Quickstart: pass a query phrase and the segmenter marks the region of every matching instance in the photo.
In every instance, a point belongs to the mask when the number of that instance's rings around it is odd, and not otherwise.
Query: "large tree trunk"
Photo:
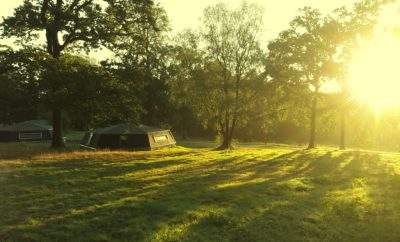
[[[345,142],[346,130],[346,113],[344,109],[343,108],[341,112],[340,123],[340,144],[339,148],[342,150],[345,150],[346,148]]]
[[[222,143],[217,149],[218,150],[224,150],[231,149],[232,147],[232,137],[229,126],[226,126],[222,134],[223,138]]]
[[[64,148],[65,146],[62,133],[62,113],[61,109],[57,108],[52,110],[53,117],[52,121],[53,127],[52,144],[52,148]]]
[[[232,136],[228,133],[224,132],[223,137],[223,141],[221,145],[216,149],[220,150],[227,150],[232,148]]]
[[[230,115],[229,111],[226,110],[225,117],[225,128],[223,134],[223,142],[218,149],[221,150],[232,149],[232,141],[238,118],[239,101],[239,92],[240,86],[239,84],[241,79],[239,74],[236,75],[235,90],[235,102],[234,111],[232,115]],[[226,81],[224,87],[225,98],[229,97],[228,96],[228,87]],[[227,108],[229,105],[227,101],[226,106]],[[231,120],[232,117],[232,122]]]
[[[232,142],[233,138],[236,124],[236,118],[234,118],[234,119],[231,124],[232,125],[229,125],[230,123],[228,120],[228,126],[223,130],[225,130],[222,135],[223,135],[223,141],[221,145],[216,149],[221,150],[233,149]]]
[[[187,127],[186,123],[183,123],[181,126],[181,136],[182,140],[187,140],[188,138],[188,133],[187,129],[186,125]]]
[[[311,113],[310,122],[311,120],[310,129],[310,137],[309,142],[308,149],[312,149],[315,148],[315,144],[316,126],[317,106],[317,93],[315,93],[315,94],[312,101]]]
[[[52,111],[52,118],[53,130],[52,141],[52,145],[51,147],[56,149],[59,148],[63,148],[66,146],[65,145],[62,132],[62,109],[59,107],[54,107]],[[53,45],[53,48],[51,53],[54,59],[59,59],[61,54],[59,47],[58,41],[56,37],[53,37],[54,41]],[[57,87],[53,87],[53,92],[55,92]]]

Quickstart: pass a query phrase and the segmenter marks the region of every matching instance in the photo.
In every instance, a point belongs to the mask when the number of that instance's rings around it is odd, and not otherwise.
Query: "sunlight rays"
[[[352,64],[350,66],[350,73],[349,84],[353,94],[361,101],[367,103],[376,110],[379,110],[400,105],[399,88],[400,90],[400,69],[399,65],[400,53],[400,42],[394,36],[387,34],[380,36],[364,46],[360,51],[355,53]]]
[[[396,4],[382,12],[381,16],[372,38],[361,43],[359,49],[354,51],[352,61],[349,67],[349,86],[354,97],[360,101],[367,104],[377,112],[379,112],[389,108],[400,107],[400,97],[399,93],[400,87],[400,68],[399,64],[400,56],[400,38],[396,34],[394,30],[399,20],[398,16],[399,6]]]

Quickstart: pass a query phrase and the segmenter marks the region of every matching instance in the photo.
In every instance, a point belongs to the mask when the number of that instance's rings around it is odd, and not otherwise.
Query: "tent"
[[[86,133],[80,145],[85,148],[96,149],[122,149],[145,150],[150,150],[165,147],[174,146],[176,142],[170,130],[151,127],[144,125],[134,126],[127,124],[121,124],[99,129],[93,132]]]
[[[52,140],[52,132],[53,130],[51,125],[47,121],[43,120],[31,120],[27,121],[18,123],[11,125],[3,125],[5,126],[0,125],[0,142],[8,142],[29,141],[35,141]]]

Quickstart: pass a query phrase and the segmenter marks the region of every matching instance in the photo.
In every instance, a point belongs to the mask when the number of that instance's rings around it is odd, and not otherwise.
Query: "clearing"
[[[42,144],[1,144],[0,152],[0,241],[305,241],[399,241],[400,207],[400,154],[350,150],[342,152],[332,148],[321,148],[311,151],[289,146],[246,146],[233,151],[213,151],[208,148],[189,148],[179,147],[149,152],[100,152],[68,151],[61,153],[46,151]]]

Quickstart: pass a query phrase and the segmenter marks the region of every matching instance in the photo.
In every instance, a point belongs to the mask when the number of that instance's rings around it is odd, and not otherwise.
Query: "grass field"
[[[244,146],[232,151],[213,151],[209,148],[189,148],[179,147],[149,152],[90,152],[76,151],[50,152],[41,144],[2,144],[0,148],[0,241],[322,241],[400,241],[400,158],[400,154],[349,150],[344,152],[329,148],[322,148],[310,151],[288,146]],[[211,145],[191,144],[187,146],[206,147]]]

